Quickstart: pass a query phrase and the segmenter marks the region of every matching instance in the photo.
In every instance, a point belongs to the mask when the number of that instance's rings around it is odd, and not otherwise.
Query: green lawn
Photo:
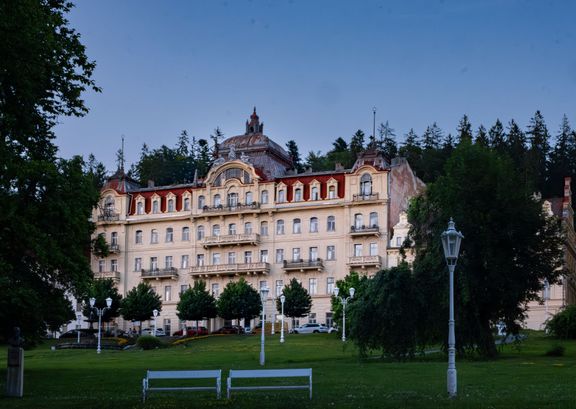
[[[306,391],[237,392],[230,400],[217,400],[212,392],[153,393],[145,405],[141,404],[141,381],[147,369],[223,369],[223,386],[229,369],[258,369],[260,341],[259,336],[236,336],[212,337],[195,341],[187,345],[152,351],[104,351],[98,356],[94,350],[51,350],[47,344],[25,353],[24,399],[0,398],[0,408],[189,408],[193,407],[262,408],[450,408],[576,408],[576,342],[565,342],[566,352],[564,357],[545,357],[544,353],[554,342],[537,333],[532,333],[519,349],[507,345],[498,361],[457,361],[458,377],[458,397],[452,401],[446,397],[446,360],[443,355],[429,356],[416,362],[392,363],[374,359],[360,361],[352,344],[344,345],[334,334],[288,335],[285,345],[280,344],[278,335],[266,337],[266,368],[313,368],[314,398],[309,402]],[[0,390],[5,390],[6,350],[4,346],[0,351]]]

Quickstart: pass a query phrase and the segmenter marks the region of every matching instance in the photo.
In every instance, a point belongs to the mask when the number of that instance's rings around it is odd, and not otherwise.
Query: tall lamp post
[[[156,336],[157,332],[157,318],[159,313],[160,312],[156,309],[153,310],[154,324],[154,332],[153,336]]]
[[[343,320],[342,341],[345,342],[346,340],[346,308],[348,301],[354,297],[355,289],[350,287],[349,292],[350,296],[348,297],[339,297],[339,288],[337,287],[335,288],[334,289],[334,296],[338,299],[339,299],[342,304],[343,308]]]
[[[284,335],[284,306],[285,300],[286,298],[284,294],[281,294],[280,298],[281,304],[281,332],[280,343],[284,343],[285,342]]]
[[[79,345],[80,341],[80,332],[81,326],[82,314],[77,314],[77,323],[76,327],[77,331],[77,342]]]
[[[457,393],[457,374],[455,360],[455,333],[454,310],[454,271],[458,257],[461,242],[464,237],[460,232],[456,231],[453,219],[451,218],[448,224],[448,229],[441,234],[441,238],[445,257],[449,270],[449,285],[450,289],[449,296],[449,323],[448,346],[447,390],[450,397],[455,397]]]
[[[262,317],[261,324],[262,322],[261,340],[260,363],[262,367],[265,363],[265,309],[265,305],[269,291],[268,287],[264,287],[260,289],[260,294],[262,306]]]
[[[101,351],[101,320],[102,316],[105,311],[105,310],[110,309],[112,303],[112,299],[110,297],[106,298],[106,307],[101,308],[97,308],[95,305],[96,300],[93,296],[89,301],[90,305],[91,308],[95,310],[98,316],[98,334],[97,353],[99,354]]]

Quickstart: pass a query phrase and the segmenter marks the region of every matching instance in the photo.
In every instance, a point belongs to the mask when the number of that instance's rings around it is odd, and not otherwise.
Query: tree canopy
[[[312,303],[312,299],[310,295],[302,285],[298,281],[296,278],[292,278],[288,284],[283,289],[283,293],[285,297],[284,310],[284,315],[293,318],[303,317],[310,313]],[[276,300],[276,304],[277,310],[281,310],[281,302],[279,296]]]
[[[160,312],[162,308],[162,303],[161,298],[147,282],[142,282],[128,292],[122,302],[120,312],[125,320],[143,321],[148,320],[153,316],[153,310],[155,309]]]
[[[237,281],[229,282],[224,289],[217,301],[217,305],[218,315],[223,318],[230,320],[234,319],[238,320],[245,319],[249,320],[258,316],[262,310],[262,306],[259,293],[246,282],[244,277]]]
[[[87,319],[88,322],[94,322],[98,321],[98,317],[96,313],[89,303],[89,299],[93,297],[95,298],[95,307],[100,309],[106,307],[106,298],[110,297],[112,301],[111,307],[106,309],[103,314],[101,320],[103,322],[107,322],[120,315],[120,308],[122,300],[122,296],[120,295],[113,279],[99,279],[94,281],[90,287],[86,296],[83,301],[83,314]]]
[[[195,320],[195,321],[212,318],[216,317],[217,313],[215,297],[206,290],[206,283],[202,280],[194,281],[194,286],[181,294],[180,299],[177,305],[177,315],[182,320]]]

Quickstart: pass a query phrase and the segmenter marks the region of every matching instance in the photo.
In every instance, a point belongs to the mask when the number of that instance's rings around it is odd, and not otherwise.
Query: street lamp
[[[261,340],[260,363],[262,367],[265,363],[265,308],[265,304],[269,291],[268,287],[264,287],[260,289],[260,294],[262,306],[262,317],[261,324],[262,322]]]
[[[450,289],[449,298],[449,324],[448,347],[447,389],[450,397],[455,397],[457,393],[457,374],[455,362],[455,333],[454,310],[454,271],[458,257],[461,242],[464,237],[460,232],[456,231],[453,219],[451,218],[448,224],[448,229],[441,234],[441,238],[445,257],[449,270],[449,285]]]
[[[81,326],[82,314],[77,314],[77,322],[76,326],[77,332],[77,342],[79,345],[80,341],[80,332]]]
[[[97,308],[95,305],[96,300],[93,296],[89,301],[90,305],[91,308],[95,310],[98,316],[98,336],[97,353],[99,354],[101,351],[101,319],[104,312],[111,307],[112,303],[112,299],[110,297],[106,298],[106,307],[101,308]]]
[[[280,298],[281,304],[281,332],[280,343],[284,343],[285,342],[284,335],[284,305],[286,298],[284,294],[281,294]]]
[[[159,313],[160,312],[156,309],[153,310],[154,322],[154,332],[153,336],[156,336],[157,330],[157,317]]]
[[[342,341],[345,342],[346,340],[346,308],[348,301],[354,297],[355,289],[350,287],[349,292],[350,296],[348,297],[339,297],[339,289],[337,286],[334,290],[334,296],[338,299],[339,299],[342,304],[343,308],[343,320]]]

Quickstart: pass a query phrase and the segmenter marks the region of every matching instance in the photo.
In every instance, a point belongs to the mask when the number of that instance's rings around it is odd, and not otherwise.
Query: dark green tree
[[[526,186],[528,186],[533,189],[534,187],[532,181],[529,177],[527,165],[527,156],[526,137],[516,122],[513,119],[509,122],[506,143],[506,148],[505,150],[514,163],[520,174]]]
[[[239,323],[241,319],[250,320],[258,316],[262,309],[262,305],[259,293],[246,282],[244,278],[240,278],[240,280],[228,283],[216,303],[217,307],[218,315],[223,318],[229,320],[236,319]]]
[[[312,171],[321,171],[333,169],[333,165],[329,163],[329,159],[319,151],[316,152],[310,151],[307,156],[305,162],[306,167],[312,169]]]
[[[483,125],[480,125],[477,131],[475,141],[476,144],[485,147],[489,147],[490,145],[489,137],[485,128]]]
[[[206,284],[203,280],[195,281],[194,286],[181,294],[180,300],[177,305],[178,317],[182,320],[195,320],[197,329],[199,320],[214,318],[217,314],[216,305],[216,301],[213,295],[206,290]]]
[[[490,128],[489,133],[490,147],[497,151],[498,153],[502,153],[506,152],[507,147],[506,142],[506,137],[503,125],[501,121],[497,119],[494,125]]]
[[[294,325],[294,319],[297,318],[303,317],[309,314],[312,304],[312,299],[310,295],[303,286],[299,283],[297,279],[293,278],[283,289],[283,293],[285,297],[284,312],[285,316],[291,317]],[[281,308],[281,303],[279,297],[276,300],[276,306],[279,311]]]
[[[534,180],[534,188],[545,195],[548,194],[546,183],[546,178],[548,174],[548,158],[550,151],[550,147],[549,142],[550,136],[543,117],[540,111],[536,111],[534,117],[530,119],[527,133],[530,145],[527,156],[528,172],[530,180]]]
[[[421,163],[422,150],[419,138],[415,131],[411,128],[409,132],[405,136],[405,141],[403,146],[399,150],[399,156],[406,158],[408,162],[414,171],[419,175],[422,168]]]
[[[213,134],[210,135],[210,139],[212,140],[212,157],[216,159],[219,155],[219,146],[220,142],[224,139],[224,134],[221,129],[218,127],[214,130]]]
[[[350,143],[349,148],[355,161],[358,156],[365,148],[365,135],[363,131],[359,129],[355,133],[352,137]],[[337,148],[335,144],[335,151],[346,151],[347,149],[344,144],[339,143],[341,146]]]
[[[87,162],[84,168],[84,172],[91,178],[94,186],[99,192],[103,186],[107,179],[106,169],[103,163],[96,160],[95,156],[92,154],[90,154]]]
[[[473,137],[472,131],[472,127],[466,114],[465,114],[460,121],[458,126],[457,129],[458,132],[457,137],[457,143],[459,144],[463,142],[465,140],[469,142],[471,142]]]
[[[559,132],[556,137],[556,143],[550,154],[550,163],[548,180],[549,188],[548,190],[552,196],[561,196],[563,193],[563,178],[567,176],[576,176],[576,133],[572,131],[566,115],[564,115],[561,124]]]
[[[128,292],[123,300],[121,304],[120,312],[124,319],[128,321],[145,321],[150,319],[153,315],[154,308],[160,312],[162,308],[161,298],[147,282],[142,282]]]
[[[212,163],[212,159],[211,157],[209,144],[206,139],[198,139],[198,145],[197,150],[195,154],[196,160],[196,168],[198,171],[198,177],[205,177],[209,170]]]
[[[189,157],[190,152],[189,147],[190,141],[188,137],[188,134],[186,130],[182,130],[177,142],[176,150],[176,154],[181,158],[185,158]]]
[[[398,147],[395,138],[396,134],[394,129],[390,126],[388,121],[385,123],[381,123],[378,129],[379,134],[380,138],[376,143],[378,148],[387,158],[392,159],[398,156]]]
[[[93,297],[95,298],[95,307],[100,309],[106,307],[106,298],[110,297],[113,300],[110,308],[105,310],[102,316],[101,322],[109,322],[120,315],[120,308],[122,301],[122,297],[119,293],[117,287],[112,279],[95,279],[89,289],[87,295],[83,300],[83,314],[89,323],[98,322],[98,317],[95,311],[90,306],[89,299]]]
[[[292,161],[292,169],[296,170],[299,173],[303,173],[304,169],[297,144],[294,140],[289,140],[286,144],[287,150],[288,148],[288,153]]]

